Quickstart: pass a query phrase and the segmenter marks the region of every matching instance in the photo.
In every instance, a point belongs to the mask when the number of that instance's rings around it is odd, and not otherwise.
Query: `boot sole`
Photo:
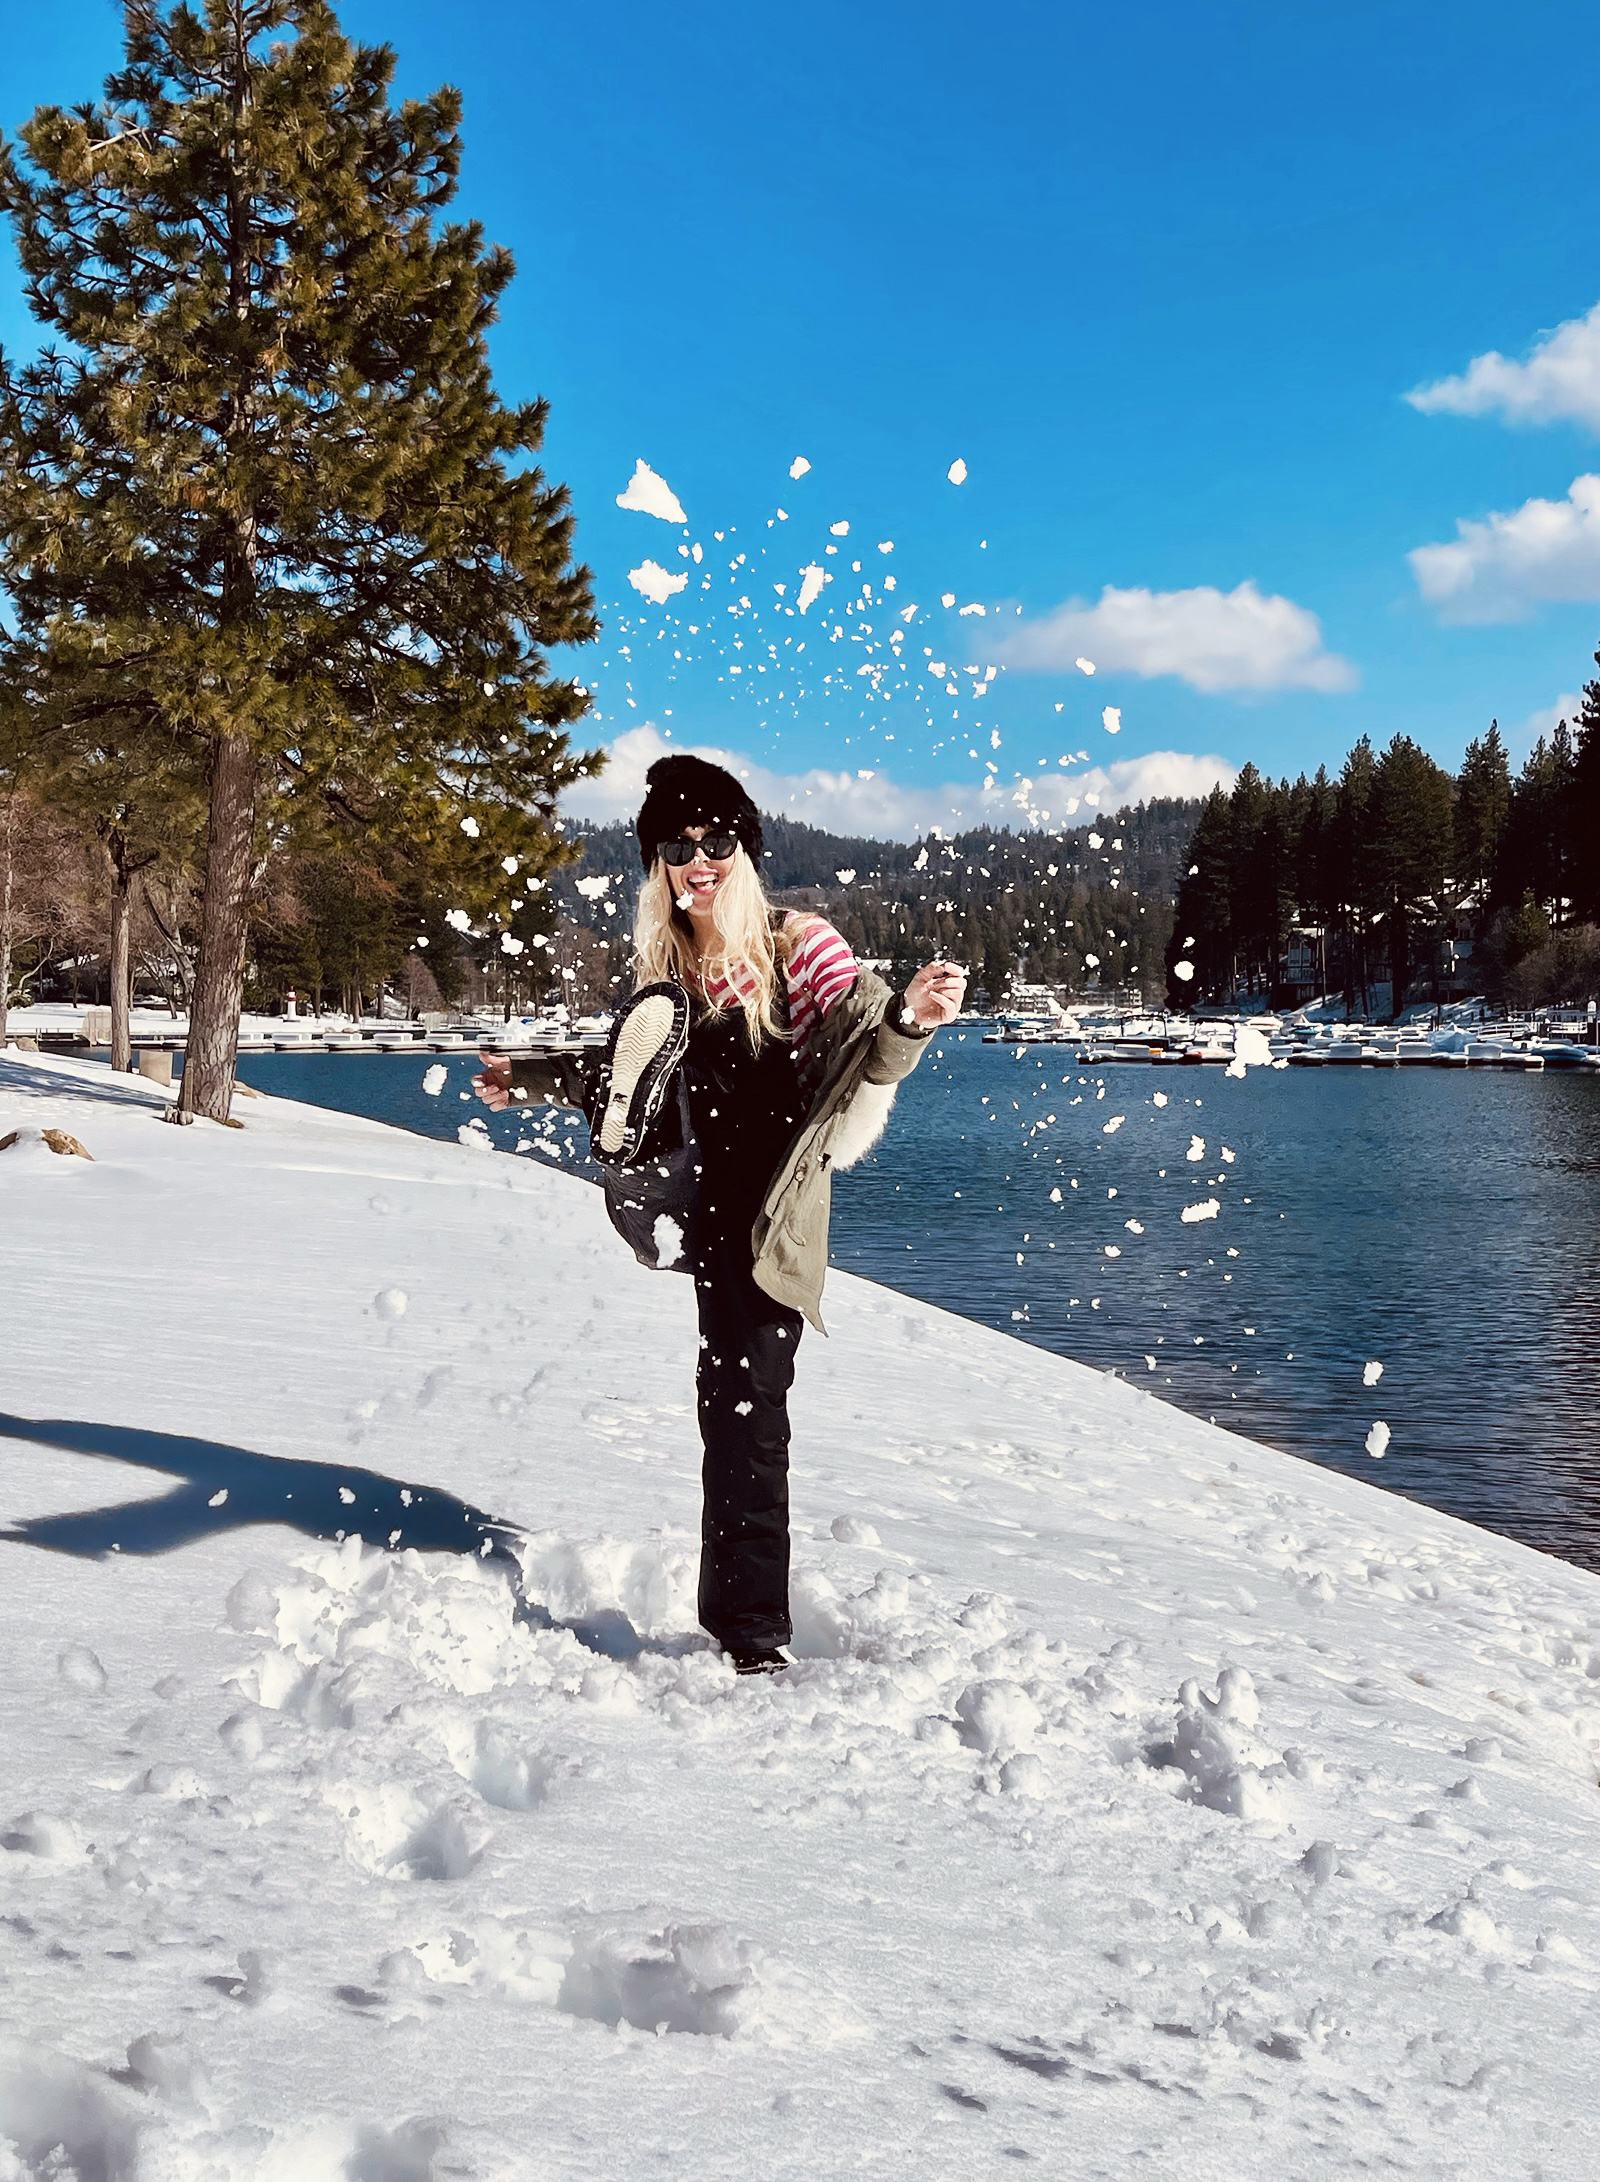
[[[673,1037],[677,1012],[671,998],[662,993],[644,998],[622,1024],[612,1061],[610,1094],[595,1139],[603,1157],[615,1158],[628,1133],[634,1095],[643,1076]]]

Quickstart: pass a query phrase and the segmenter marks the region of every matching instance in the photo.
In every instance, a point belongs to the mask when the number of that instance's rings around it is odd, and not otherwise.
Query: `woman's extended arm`
[[[533,1056],[509,1056],[480,1049],[481,1071],[472,1077],[472,1089],[492,1111],[500,1111],[513,1104],[557,1104],[574,1106],[587,1113],[598,1070],[598,1055],[549,1053]]]

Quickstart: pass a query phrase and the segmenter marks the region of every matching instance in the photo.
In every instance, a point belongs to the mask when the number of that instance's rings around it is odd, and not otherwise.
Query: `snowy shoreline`
[[[837,1272],[829,1282],[830,1341],[806,1339],[795,1403],[796,1671],[753,1692],[701,1647],[692,1619],[697,1467],[688,1286],[636,1270],[575,1177],[278,1099],[240,1100],[241,1130],[156,1128],[165,1092],[90,1064],[14,1053],[0,1062],[0,1216],[6,1413],[124,1432],[122,1461],[5,1436],[6,1524],[176,1496],[95,1558],[106,1525],[2,1542],[12,1602],[7,1799],[0,1811],[0,2176],[41,2174],[57,2141],[86,2175],[251,2178],[896,2172],[960,2176],[1006,2155],[1066,2176],[1405,2173],[1587,2178],[1600,1896],[1592,1849],[1600,1722],[1600,1578],[1195,1420],[1131,1386]],[[526,1582],[554,1626],[517,1624],[505,1577],[475,1557],[321,1544],[250,1512],[292,1491],[309,1528],[333,1527],[339,1470],[462,1501],[527,1529]],[[44,1126],[78,1137],[92,1162],[44,1148]]]

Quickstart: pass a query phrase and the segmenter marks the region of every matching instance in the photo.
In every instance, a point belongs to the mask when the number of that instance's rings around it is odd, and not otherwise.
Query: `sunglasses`
[[[723,861],[732,857],[738,846],[738,838],[734,833],[708,832],[698,841],[682,838],[657,844],[657,856],[669,866],[680,867],[691,863],[698,853],[713,861]]]

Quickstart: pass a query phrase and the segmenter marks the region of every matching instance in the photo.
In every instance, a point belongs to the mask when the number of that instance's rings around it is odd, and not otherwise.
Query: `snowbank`
[[[842,1275],[830,1284],[831,1342],[806,1337],[796,1403],[796,1670],[779,1682],[740,1685],[694,1630],[696,1453],[689,1284],[638,1270],[573,1177],[270,1099],[240,1100],[241,1130],[158,1128],[159,1088],[66,1060],[0,1059],[0,1132],[65,1130],[92,1156],[52,1156],[34,1133],[0,1156],[7,1759],[0,1806],[0,2175],[386,2182],[449,2176],[963,2176],[1031,2160],[1052,2176],[1588,2176],[1600,1920],[1593,1848],[1600,1735],[1600,1583],[1577,1570],[1196,1422],[1137,1390]]]

